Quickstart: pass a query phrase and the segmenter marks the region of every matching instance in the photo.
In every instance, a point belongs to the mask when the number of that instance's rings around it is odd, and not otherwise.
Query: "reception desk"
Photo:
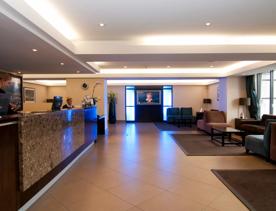
[[[91,107],[87,109],[82,109],[64,110],[55,112],[35,113],[21,115],[14,117],[9,121],[7,117],[6,120],[2,120],[2,129],[8,130],[12,128],[14,135],[13,140],[4,140],[9,138],[8,136],[4,137],[1,136],[1,143],[11,144],[13,146],[6,146],[6,150],[9,148],[15,148],[9,159],[16,161],[9,164],[14,163],[13,172],[15,179],[15,183],[16,189],[15,200],[17,205],[15,211],[30,199],[60,172],[85,149],[97,139],[97,114],[96,107]],[[1,205],[6,210],[12,210],[10,204],[15,202],[8,202],[7,206]],[[0,151],[4,150],[2,144]],[[2,171],[10,169],[0,169]],[[3,201],[1,197],[0,201]],[[0,192],[0,197],[2,196]]]

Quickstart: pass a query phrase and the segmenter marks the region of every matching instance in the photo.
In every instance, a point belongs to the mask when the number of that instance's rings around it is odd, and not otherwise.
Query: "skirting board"
[[[46,192],[62,177],[71,167],[77,160],[93,146],[95,142],[93,142],[88,146],[69,164],[56,176],[45,186],[34,196],[19,209],[18,211],[25,211],[31,207],[42,195]]]

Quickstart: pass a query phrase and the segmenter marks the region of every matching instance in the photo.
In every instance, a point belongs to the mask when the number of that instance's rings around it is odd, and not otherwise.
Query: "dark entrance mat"
[[[211,170],[240,200],[242,202],[251,210],[262,211],[276,211],[276,170]]]
[[[197,130],[196,126],[194,125],[191,126],[193,127],[183,125],[182,123],[179,128],[177,125],[171,124],[164,122],[156,122],[154,123],[157,128],[161,131],[186,131]]]
[[[210,136],[203,134],[172,134],[172,136],[175,141],[178,145],[184,152],[186,155],[191,156],[225,156],[242,155],[246,155],[244,147],[242,147],[234,145],[226,146],[222,147],[222,146],[211,141],[211,140]]]

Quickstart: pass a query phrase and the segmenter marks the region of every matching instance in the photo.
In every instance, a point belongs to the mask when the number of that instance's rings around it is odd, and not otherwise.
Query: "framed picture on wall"
[[[159,90],[138,90],[136,91],[137,101],[137,105],[160,105],[161,103],[161,91]]]
[[[24,87],[24,102],[27,103],[35,103],[36,101],[36,90],[34,88]]]

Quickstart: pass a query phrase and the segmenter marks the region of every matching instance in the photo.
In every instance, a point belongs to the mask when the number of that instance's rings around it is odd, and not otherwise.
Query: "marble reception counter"
[[[84,110],[81,109],[77,110],[65,110],[54,112],[31,114],[24,115],[19,118],[19,160],[20,190],[24,191],[26,190],[49,172],[69,156],[77,149],[85,143],[85,136],[84,132],[85,128]]]
[[[27,202],[56,176],[90,145],[97,140],[97,107],[91,107],[87,109],[62,110],[54,112],[36,113],[10,116],[0,119],[0,187],[0,199],[1,203],[0,208],[4,210],[17,210]]]
[[[34,195],[46,185],[60,172],[84,150],[93,142],[96,142],[97,136],[97,107],[92,107],[85,109],[81,109],[63,110],[54,112],[40,113],[36,113],[24,115],[18,118],[18,128],[19,156],[18,160],[19,166],[19,174],[20,206],[21,206],[34,196]]]

